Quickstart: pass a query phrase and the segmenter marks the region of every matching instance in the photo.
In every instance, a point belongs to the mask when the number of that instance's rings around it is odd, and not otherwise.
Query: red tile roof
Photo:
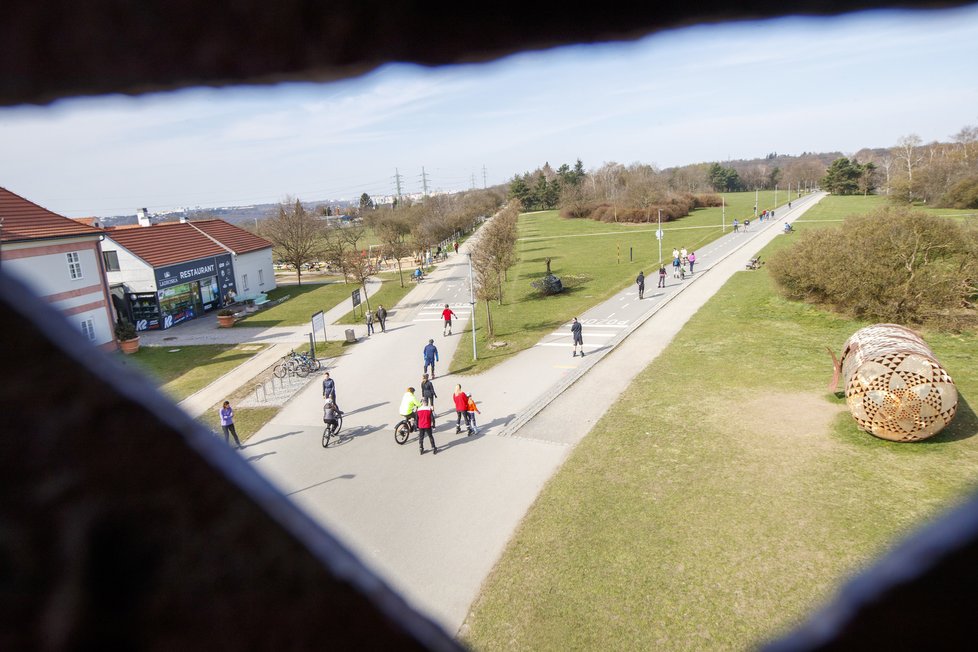
[[[154,267],[161,267],[206,257],[231,253],[240,254],[272,247],[271,243],[221,219],[195,221],[191,223],[172,222],[158,224],[151,226],[130,228],[120,227],[107,230],[105,235]]]
[[[0,186],[0,241],[11,242],[59,238],[93,236],[102,232],[98,229],[57,214],[34,203]]]
[[[219,219],[211,219],[190,222],[196,227],[228,248],[236,254],[240,254],[272,247],[272,243],[246,230]]]
[[[114,229],[106,232],[106,237],[114,241],[154,267],[160,267],[228,253],[228,251],[186,223],[165,223],[147,227],[127,229]]]

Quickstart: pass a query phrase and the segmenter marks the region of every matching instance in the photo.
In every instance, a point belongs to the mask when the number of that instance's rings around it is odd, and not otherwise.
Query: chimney
[[[137,209],[137,221],[140,227],[147,227],[151,226],[150,218],[146,208]]]

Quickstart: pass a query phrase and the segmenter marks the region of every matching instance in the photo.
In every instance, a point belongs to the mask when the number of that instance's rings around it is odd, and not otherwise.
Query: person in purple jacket
[[[237,435],[233,421],[233,410],[230,405],[229,401],[224,401],[223,405],[220,411],[221,426],[225,437],[226,443],[229,443],[230,436],[233,436],[238,449],[242,448],[241,443]]]

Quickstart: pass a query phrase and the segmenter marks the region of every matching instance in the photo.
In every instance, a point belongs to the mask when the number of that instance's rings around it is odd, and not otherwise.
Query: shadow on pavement
[[[331,442],[330,448],[341,446],[353,441],[355,439],[378,431],[377,430],[364,426],[358,426],[360,427],[346,429],[342,430],[336,438],[335,442]]]
[[[292,496],[305,491],[325,484],[333,481],[343,479],[347,480],[355,478],[355,474],[343,474],[308,486],[285,494],[287,496]]]
[[[381,403],[376,403],[369,405],[360,407],[353,410],[348,410],[343,413],[344,417],[361,412],[367,411],[381,406],[390,404],[390,401],[386,401]]]
[[[259,460],[264,457],[277,454],[277,450],[265,453],[260,454],[247,458],[247,462],[254,462]]]
[[[438,444],[439,452],[446,449],[476,441],[486,436],[491,428],[498,426],[504,426],[517,416],[513,413],[504,417],[499,417],[489,422],[478,427],[478,434],[467,435],[463,427],[462,433],[457,434],[446,429],[443,433],[434,432],[437,443],[439,435],[443,437],[451,435],[454,439],[443,444]]]
[[[303,431],[291,431],[279,435],[265,438],[258,441],[252,443],[249,439],[249,443],[243,445],[242,449],[260,445],[268,442],[280,439],[299,434],[302,434]]]

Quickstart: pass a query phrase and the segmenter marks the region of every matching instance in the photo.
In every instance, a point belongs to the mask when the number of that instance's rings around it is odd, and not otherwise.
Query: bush
[[[138,337],[138,333],[134,325],[129,321],[123,318],[120,318],[115,325],[115,335],[118,341],[124,341],[131,340]]]
[[[854,318],[909,324],[927,323],[945,327],[951,315],[973,310],[978,278],[978,237],[974,228],[966,228],[948,219],[905,208],[885,208],[866,215],[848,217],[841,227],[803,232],[795,244],[776,253],[768,263],[771,274],[786,297],[830,306]]]
[[[978,208],[978,176],[972,176],[960,180],[953,185],[947,192],[942,202],[942,205],[958,209],[973,209]]]

